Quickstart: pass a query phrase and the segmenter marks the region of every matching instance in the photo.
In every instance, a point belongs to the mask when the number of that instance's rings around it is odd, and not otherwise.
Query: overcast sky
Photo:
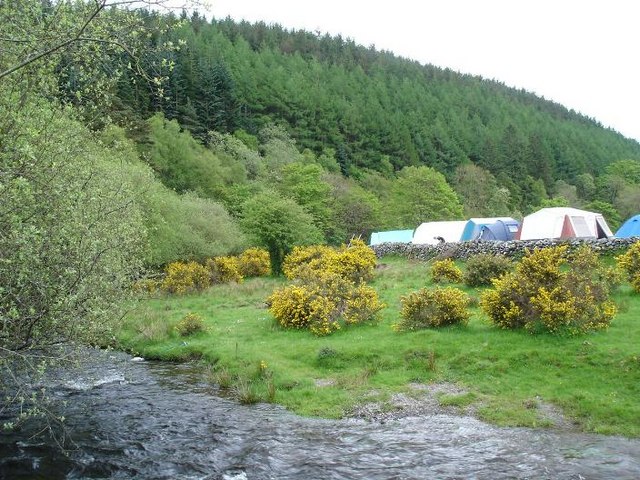
[[[352,0],[210,0],[209,15],[219,18],[230,16],[235,19],[279,24],[290,29],[302,29],[352,38],[357,44],[371,45],[417,61],[497,80],[509,86],[525,89],[593,118],[627,136],[640,141],[640,0]]]

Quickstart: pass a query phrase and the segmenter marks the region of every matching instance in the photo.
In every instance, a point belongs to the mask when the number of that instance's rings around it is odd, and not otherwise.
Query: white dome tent
[[[425,244],[434,245],[440,243],[459,242],[467,221],[437,221],[423,223],[417,227],[413,235],[412,244]]]

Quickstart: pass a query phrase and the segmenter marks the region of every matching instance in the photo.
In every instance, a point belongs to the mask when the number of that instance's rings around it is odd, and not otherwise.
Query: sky
[[[508,86],[524,89],[575,110],[640,142],[640,27],[640,0],[323,0],[319,1],[289,0],[209,0],[207,16],[280,24],[287,29],[298,29],[343,36],[365,46],[371,45],[420,62],[500,81]]]

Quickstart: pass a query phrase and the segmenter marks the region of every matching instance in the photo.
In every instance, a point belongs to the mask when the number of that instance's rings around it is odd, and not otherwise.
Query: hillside
[[[426,65],[361,46],[339,37],[320,36],[304,31],[288,31],[280,27],[236,22],[229,19],[207,21],[195,14],[162,37],[154,37],[154,43],[173,42],[180,50],[165,53],[166,64],[175,66],[165,71],[164,99],[156,99],[147,87],[121,82],[120,95],[125,116],[144,118],[159,110],[206,142],[208,131],[235,132],[241,129],[255,136],[268,123],[283,124],[302,150],[334,156],[343,174],[356,177],[367,168],[388,175],[408,165],[427,165],[444,174],[449,181],[453,180],[456,168],[470,162],[491,172],[517,199],[540,187],[539,179],[548,195],[557,194],[557,179],[575,185],[580,174],[601,175],[608,164],[621,159],[640,159],[640,145],[586,117],[523,90],[511,89],[497,82]],[[172,16],[148,20],[177,23]],[[517,201],[515,206],[522,210],[527,204]]]

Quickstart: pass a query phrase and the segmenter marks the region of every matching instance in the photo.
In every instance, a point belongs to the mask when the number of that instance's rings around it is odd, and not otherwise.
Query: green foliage
[[[165,276],[161,284],[161,289],[166,292],[180,295],[191,292],[206,289],[210,284],[210,272],[206,267],[196,262],[174,262],[169,264],[165,270]]]
[[[397,331],[446,326],[458,324],[466,325],[470,315],[468,311],[469,298],[466,293],[458,289],[450,287],[427,289],[423,288],[417,291],[401,297],[402,308],[400,313],[402,320],[393,327]]]
[[[322,179],[323,171],[322,167],[316,164],[306,164],[298,162],[294,162],[283,166],[281,170],[282,179],[278,186],[280,193],[284,196],[292,199],[313,217],[314,223],[325,235],[332,230],[331,223],[330,198],[331,186]]]
[[[470,256],[466,263],[466,268],[463,276],[463,280],[466,285],[472,287],[476,287],[486,285],[491,285],[492,279],[497,278],[513,269],[513,262],[507,257],[499,255],[483,254]]]
[[[184,337],[189,336],[202,332],[206,330],[204,322],[201,316],[194,313],[190,313],[186,315],[176,324],[175,329],[180,336]]]
[[[227,256],[225,257],[218,257],[206,260],[206,267],[208,268],[210,276],[210,283],[214,284],[234,282],[238,283],[243,280],[243,276],[240,271],[238,257]]]
[[[144,256],[145,263],[156,268],[174,261],[195,260],[199,261],[240,251],[246,246],[246,240],[235,220],[231,218],[223,206],[212,200],[198,197],[195,193],[178,194],[164,186],[155,176],[151,168],[138,159],[133,142],[127,139],[121,129],[112,127],[107,131],[102,133],[100,137],[101,142],[122,159],[121,167],[130,178],[133,186],[133,197],[141,209],[145,227],[149,233]]]
[[[292,200],[282,197],[276,193],[267,191],[254,196],[245,202],[243,206],[241,222],[245,230],[259,245],[263,246],[269,251],[273,273],[279,274],[284,257],[295,246],[322,242],[322,235],[315,225],[312,217],[301,207]]]
[[[626,252],[616,257],[617,267],[625,273],[635,292],[640,293],[640,242],[636,242],[632,246],[628,248]]]
[[[384,52],[373,51],[342,38],[318,37],[308,31],[289,32],[276,25],[237,23],[227,19],[203,22],[198,18],[149,41],[149,47],[164,41],[184,42],[180,52],[171,52],[161,57],[175,67],[168,73],[162,101],[152,99],[144,89],[125,81],[119,89],[123,102],[146,119],[152,107],[161,109],[167,118],[176,119],[200,138],[206,131],[232,132],[254,151],[259,146],[266,167],[265,174],[276,177],[283,166],[295,162],[305,162],[305,151],[315,154],[316,163],[328,171],[359,179],[365,171],[374,170],[388,178],[405,166],[427,165],[448,176],[469,212],[493,210],[501,216],[506,199],[510,211],[529,211],[553,193],[556,179],[572,182],[587,170],[594,178],[602,175],[607,164],[620,159],[639,160],[639,144],[601,126],[593,120],[524,91],[509,88],[494,81],[462,75],[430,65],[420,65]],[[483,177],[473,186],[473,175],[459,184],[455,178],[458,168],[472,164],[483,169]],[[592,201],[596,192],[583,182],[577,189],[583,202]],[[612,168],[610,175],[617,176],[622,167]],[[500,187],[494,190],[491,174]],[[161,18],[167,25],[175,21]],[[612,199],[601,198],[617,206]],[[480,188],[488,178],[487,188]]]
[[[0,349],[7,351],[34,349],[67,341],[94,342],[107,335],[120,310],[119,304],[141,265],[139,261],[146,233],[142,225],[140,210],[131,200],[134,187],[119,153],[105,150],[90,131],[46,102],[12,95],[0,86],[0,243]]]
[[[451,188],[442,174],[429,167],[406,167],[399,172],[397,180],[392,184],[391,194],[387,213],[388,221],[393,227],[402,228],[409,226],[413,227],[427,221],[463,219],[463,208],[459,201],[455,192]]]
[[[598,261],[598,256],[586,245],[567,257],[567,246],[537,249],[527,255],[516,266],[515,273],[508,273],[493,281],[493,289],[484,292],[481,299],[481,306],[495,324],[502,328],[523,328],[532,333],[544,331],[554,333],[578,334],[593,330],[606,329],[609,325],[616,312],[616,307],[609,297],[610,287],[607,273]]]
[[[267,276],[271,274],[271,266],[269,254],[267,250],[255,247],[253,247],[242,252],[238,257],[238,267],[241,275],[246,278],[253,277]]]
[[[331,209],[333,213],[333,222],[335,230],[329,234],[329,240],[343,242],[350,238],[358,237],[363,238],[369,238],[372,232],[380,228],[383,222],[382,203],[374,194],[364,188],[353,180],[335,174],[326,176],[328,183],[332,186],[331,199]]]
[[[478,217],[505,216],[510,210],[509,206],[510,192],[506,187],[498,185],[496,178],[488,171],[472,163],[461,165],[456,169],[453,181],[453,187],[464,206],[464,213],[467,218]]]
[[[445,282],[458,283],[462,282],[463,278],[463,272],[455,264],[452,259],[448,258],[447,259],[434,261],[431,267],[431,275],[433,283],[441,283]]]
[[[150,135],[149,139],[150,145],[146,154],[150,164],[167,187],[179,193],[194,192],[201,196],[211,198],[220,198],[225,185],[234,182],[238,183],[244,181],[244,170],[240,164],[234,173],[233,165],[223,165],[220,159],[210,150],[204,147],[193,138],[189,132],[181,131],[180,126],[176,120],[167,121],[162,114],[157,114],[149,119]],[[232,157],[226,156],[225,160],[236,162]]]

